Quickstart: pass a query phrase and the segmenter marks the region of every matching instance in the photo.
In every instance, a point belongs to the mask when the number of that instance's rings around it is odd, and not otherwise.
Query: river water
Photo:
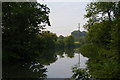
[[[81,53],[78,52],[80,51],[75,50],[59,51],[55,51],[49,50],[51,51],[46,50],[45,52],[41,52],[39,57],[38,58],[39,63],[38,61],[38,63],[30,62],[31,63],[26,62],[20,63],[19,62],[15,63],[5,64],[3,66],[3,73],[2,71],[3,80],[5,79],[3,78],[45,78],[43,77],[48,78],[69,78],[73,75],[72,70],[73,67],[76,66],[80,68],[84,68],[88,65],[84,64],[87,62],[88,58],[84,57]]]
[[[74,67],[76,65],[81,68],[85,68],[86,66],[85,62],[86,64],[87,60],[89,59],[83,56],[81,55],[83,54],[78,53],[74,53],[74,57],[72,58],[67,57],[67,55],[66,54],[62,55],[65,57],[61,58],[60,57],[58,54],[57,58],[58,56],[58,60],[54,63],[53,63],[48,66],[46,66],[48,69],[48,74],[47,72],[48,78],[70,78],[71,77],[73,73],[72,72],[72,67]]]

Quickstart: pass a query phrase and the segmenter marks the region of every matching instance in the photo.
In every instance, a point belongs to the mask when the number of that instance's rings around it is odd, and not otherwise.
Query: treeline
[[[65,37],[61,35],[59,36],[56,35],[56,34],[49,31],[42,31],[42,33],[37,35],[35,39],[34,37],[33,41],[32,39],[34,46],[32,46],[36,49],[40,50],[49,49],[67,49],[74,48],[74,40],[73,36],[70,35]]]
[[[88,44],[93,45],[98,48],[101,48],[109,51],[110,49],[111,53],[112,53],[116,55],[120,55],[120,49],[119,44],[120,46],[120,40],[119,36],[120,34],[119,30],[120,26],[120,2],[93,2],[95,3],[91,3],[87,6],[86,10],[87,12],[88,13],[84,16],[89,19],[87,24],[84,26],[88,31],[87,38],[86,36],[87,42]],[[120,58],[118,57],[120,56],[116,57],[116,59]],[[109,55],[109,54],[110,53],[106,54]]]
[[[73,40],[72,36],[65,37],[61,38],[62,37],[57,37],[57,35],[48,31],[46,31],[44,30],[46,25],[50,26],[49,17],[50,10],[46,5],[40,4],[36,2],[24,2],[26,3],[20,2],[6,2],[2,3],[2,5],[3,10],[2,11],[2,45],[3,61],[7,61],[14,60],[14,61],[19,60],[19,61],[24,60],[31,60],[35,61],[37,56],[41,53],[42,50],[52,49],[59,48],[65,48],[65,47],[69,48],[73,47]]]
[[[73,35],[74,40],[74,44],[75,48],[79,48],[81,46],[86,43],[86,37],[85,39],[87,32],[78,30],[74,30],[76,31],[71,32],[72,37]]]
[[[120,1],[118,2],[93,2],[87,5],[86,12],[88,13],[84,16],[89,19],[84,27],[88,30],[88,35],[87,33],[86,40],[87,40],[86,44],[81,47],[80,50],[83,55],[89,58],[88,65],[89,66],[87,66],[89,70],[91,75],[95,78],[118,78],[120,73],[120,71],[118,67],[120,66],[120,36],[119,38],[120,32]]]
[[[70,35],[66,37],[65,37],[61,35],[60,35],[57,40],[56,43],[56,48],[60,49],[64,49],[67,48],[65,49],[74,48],[74,39],[72,35]]]
[[[76,30],[72,32],[71,33],[71,34],[74,38],[75,42],[83,42],[84,40],[85,35],[86,37],[86,32],[84,31]]]

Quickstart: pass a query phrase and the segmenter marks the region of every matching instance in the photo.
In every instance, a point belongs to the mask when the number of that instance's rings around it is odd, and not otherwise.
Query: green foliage
[[[3,47],[3,61],[8,61],[12,60],[15,61],[17,60],[22,61],[20,60],[33,61],[31,60],[35,61],[36,59],[40,54],[43,49],[55,49],[56,45],[57,46],[60,48],[65,47],[63,46],[69,47],[73,46],[73,38],[71,37],[66,38],[65,42],[63,41],[65,40],[59,37],[58,40],[56,34],[52,33],[48,31],[44,31],[46,25],[50,26],[49,17],[50,10],[46,5],[40,4],[36,2],[24,2],[26,3],[20,2],[10,2],[8,3],[3,3],[2,8],[3,8],[2,15],[2,23]]]
[[[120,46],[119,48],[120,44],[120,39],[119,34],[120,36],[120,30],[119,32],[120,28],[119,25],[120,27],[120,19],[116,20],[115,19],[113,27],[111,31],[111,38],[112,36],[111,41],[111,46],[113,49],[118,51],[119,54],[120,52]]]
[[[86,32],[84,31],[82,32],[78,30],[76,31],[71,32],[71,34],[74,38],[75,42],[80,42],[78,41],[82,42],[82,39],[86,36]]]
[[[11,60],[12,59],[16,59],[21,60],[19,59],[29,60],[33,58],[39,54],[40,48],[41,40],[38,36],[41,32],[42,29],[44,29],[46,24],[50,25],[48,17],[49,17],[48,15],[50,11],[48,7],[45,5],[40,4],[36,2],[24,2],[26,3],[20,2],[10,2],[8,3],[6,2],[2,4],[3,11],[2,12],[2,31],[3,39],[2,37],[3,43],[3,62],[5,59],[5,57],[7,57]],[[42,24],[43,24],[45,25],[41,25]]]
[[[90,76],[90,74],[89,74],[87,69],[77,68],[76,66],[72,68],[73,75],[72,76],[73,79],[78,80],[82,79],[83,80],[89,80]]]
[[[96,46],[92,44],[88,44],[84,45],[80,47],[80,51],[84,56],[89,58],[88,62],[87,63],[87,68],[89,71],[90,75],[94,78],[100,78],[98,79],[105,78],[103,79],[108,78],[112,79],[114,78],[118,78],[120,72],[119,69],[119,64],[120,66],[119,62],[119,58],[118,58],[119,56],[113,51],[104,49]]]
[[[115,78],[119,78],[120,71],[119,69],[120,63],[119,65],[120,59],[120,41],[119,43],[120,39],[119,37],[120,33],[119,31],[120,25],[120,18],[119,14],[120,10],[120,1],[118,2],[108,2],[104,3],[102,2],[98,2],[90,3],[87,8],[87,14],[85,15],[88,19],[89,17],[88,23],[85,27],[87,28],[88,32],[87,37],[86,35],[87,42],[86,44],[80,47],[80,52],[85,56],[89,58],[88,62],[87,63],[87,68],[89,69],[89,73],[95,78],[101,78],[105,79],[107,78],[111,79]]]
[[[86,45],[82,45],[79,50],[80,50],[80,51],[82,54],[83,55],[86,57],[90,58],[94,58],[98,53],[98,48],[91,44],[84,44]]]
[[[45,48],[50,49],[54,49],[56,45],[57,38],[56,34],[52,33],[48,32],[50,31],[47,31],[43,32],[40,36],[42,42],[41,43],[43,49],[47,49]]]
[[[106,21],[107,20],[112,21],[117,18],[119,17],[120,5],[119,7],[120,3],[120,2],[91,2],[91,3],[87,5],[86,10],[87,14],[85,14],[85,17],[89,19],[85,25],[83,26],[87,29],[89,29],[91,26],[92,25],[96,23]]]
[[[82,45],[86,43],[86,36],[82,37],[80,37],[79,40],[80,44]]]
[[[65,47],[64,39],[65,37],[64,38],[61,34],[57,39],[56,43],[56,47],[59,49],[64,49]]]
[[[71,32],[71,35],[77,37],[85,36],[86,34],[86,32],[84,31],[82,32],[78,30],[76,31]]]
[[[74,46],[74,39],[72,35],[65,37],[64,41],[65,43],[65,47],[69,49],[69,48],[73,48]]]
[[[56,44],[56,48],[59,49],[64,49],[62,50],[67,49],[73,49],[74,47],[74,39],[72,35],[65,37],[64,38],[61,34],[57,39]]]
[[[108,10],[110,10],[114,13],[110,15],[114,16],[114,18],[111,22],[111,20],[107,21],[109,20],[105,20],[101,22],[95,23],[92,25],[91,26],[88,30],[87,39],[89,42],[90,43],[94,44],[94,46],[99,47],[101,49],[103,48],[108,50],[112,52],[110,54],[114,53],[115,54],[119,56],[120,51],[119,50],[119,40],[120,42],[118,35],[119,37],[119,25],[120,27],[119,20],[120,22],[118,13],[120,8],[120,6],[119,8],[120,4],[119,4],[120,2],[111,3],[99,3],[99,2],[97,3],[96,1],[95,6],[97,7],[93,7],[97,9],[95,10],[99,9],[101,10],[99,11],[104,13],[107,12],[107,9],[105,9],[105,11],[103,6],[105,6],[109,9]],[[115,15],[118,15],[118,17],[115,17]],[[113,7],[108,7],[111,6]],[[95,13],[98,14],[100,13]],[[117,6],[114,6],[115,5]],[[115,11],[116,10],[118,11]]]
[[[97,23],[91,26],[91,29],[90,27],[89,31],[87,35],[87,39],[89,42],[101,47],[101,46],[105,48],[109,47],[109,45],[111,37],[110,33],[111,27],[112,26],[110,22],[108,21],[104,21],[106,22],[98,23]]]

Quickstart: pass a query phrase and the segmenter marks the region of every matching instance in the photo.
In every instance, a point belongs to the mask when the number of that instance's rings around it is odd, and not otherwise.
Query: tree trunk
[[[108,11],[108,16],[110,22],[111,20],[110,11]]]

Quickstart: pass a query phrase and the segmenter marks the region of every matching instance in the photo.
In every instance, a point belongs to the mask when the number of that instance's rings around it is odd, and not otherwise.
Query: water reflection
[[[73,58],[74,56],[74,49],[73,48],[71,49],[65,49],[65,54],[67,54],[67,57]]]
[[[87,58],[83,56],[75,50],[73,52],[75,53],[73,55],[75,56],[72,58],[68,56],[69,55],[64,52],[60,54],[62,54],[62,58],[61,55],[58,55],[58,59],[55,63],[48,65],[50,66],[46,66],[48,69],[47,68],[48,72],[47,74],[49,75],[46,77],[51,78],[70,78],[71,77],[73,73],[72,72],[72,68],[74,65],[78,65],[79,61],[80,62],[79,66],[80,64],[80,68],[85,68],[86,66],[86,64],[85,64],[87,60]],[[79,56],[80,54],[80,58],[79,60]]]
[[[44,68],[44,66],[39,63],[40,64],[34,63],[12,63],[8,64],[3,64],[3,69],[2,67],[3,71],[2,75],[3,79],[10,78],[44,78],[48,76],[45,74],[46,70],[46,68]]]
[[[57,60],[57,55],[55,54],[55,50],[43,50],[45,51],[41,51],[41,54],[40,52],[39,56],[36,57],[36,61],[26,62],[15,62],[15,60],[13,64],[12,62],[7,63],[3,63],[3,74],[2,72],[3,79],[6,78],[45,78],[47,77],[46,72],[47,72],[47,68],[44,68],[45,65],[49,65]]]
[[[87,66],[91,75],[95,78],[119,78],[120,74],[120,69],[119,68],[120,64],[118,63],[119,62],[113,59],[105,58],[99,56],[98,58],[98,55],[96,59],[92,59],[94,58],[88,60]]]
[[[62,55],[66,54],[67,57],[72,58],[74,57],[74,50],[75,52],[74,48],[68,48],[70,49],[67,48],[65,49],[59,50],[55,53],[58,55],[62,58],[65,57]]]
[[[15,62],[3,63],[3,73],[2,71],[3,80],[5,80],[7,78],[18,78],[16,79],[23,78],[43,78],[41,79],[50,78],[55,78],[53,77],[60,78],[70,78],[72,76],[72,72],[71,70],[72,66],[76,65],[77,63],[78,65],[78,53],[76,53],[76,50],[72,49],[65,49],[63,50],[47,50],[41,51],[41,53],[36,57],[36,61],[26,62],[27,61],[23,62]],[[54,72],[56,71],[60,72],[58,73]]]
[[[46,65],[50,65],[50,64],[55,62],[57,59],[57,57],[56,50],[52,49],[54,50],[47,50],[41,51],[40,55],[36,58],[37,62],[41,62],[41,64]]]
[[[112,54],[112,58],[111,55],[109,53],[100,53],[102,54],[98,53],[95,53],[91,51],[85,51],[87,52],[83,52],[82,54],[90,59],[87,61],[87,69],[89,70],[89,74],[90,74],[92,78],[103,79],[108,79],[112,80],[113,79],[118,79],[120,75],[120,71],[119,67],[120,65],[119,61],[114,58],[114,56],[117,54]],[[107,54],[107,56],[105,55]]]

